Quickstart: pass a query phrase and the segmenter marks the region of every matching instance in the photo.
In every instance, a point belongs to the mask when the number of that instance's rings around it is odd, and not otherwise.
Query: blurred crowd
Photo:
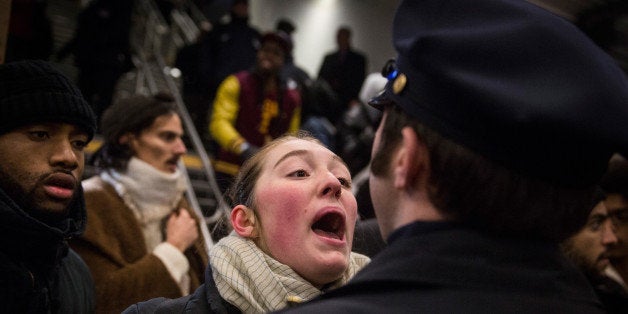
[[[249,0],[193,0],[211,26],[202,26],[195,41],[178,48],[172,66],[181,71],[179,94],[211,160],[216,182],[232,206],[217,248],[202,235],[203,217],[194,212],[185,196],[186,181],[179,167],[187,149],[182,114],[171,91],[116,99],[116,87],[125,73],[137,71],[130,37],[137,0],[94,0],[81,2],[72,39],[56,45],[46,0],[12,0],[5,56],[8,73],[34,73],[57,83],[47,84],[25,74],[23,83],[0,95],[0,105],[13,106],[11,92],[44,96],[27,100],[43,103],[27,112],[43,110],[49,118],[7,120],[0,133],[0,139],[35,124],[28,138],[55,138],[59,129],[83,136],[68,143],[77,157],[96,133],[104,142],[89,160],[62,159],[64,175],[80,173],[77,183],[61,175],[46,181],[55,203],[65,198],[72,222],[54,220],[54,216],[16,208],[18,220],[30,215],[46,224],[71,224],[54,245],[55,267],[41,266],[32,272],[17,261],[21,284],[30,274],[38,299],[30,310],[56,308],[48,294],[58,286],[57,273],[71,260],[79,270],[65,281],[94,286],[72,307],[57,306],[57,310],[90,308],[101,313],[167,311],[184,307],[221,312],[270,312],[315,299],[303,312],[345,308],[335,298],[348,297],[355,306],[364,291],[379,291],[374,282],[388,288],[393,301],[405,300],[415,278],[379,278],[375,269],[388,267],[383,258],[365,266],[382,251],[386,257],[405,255],[404,245],[426,244],[416,234],[428,234],[441,252],[420,252],[427,264],[397,265],[401,269],[428,265],[425,271],[446,274],[452,269],[470,269],[451,278],[421,277],[421,289],[433,286],[471,302],[470,313],[486,299],[468,293],[466,282],[496,298],[540,281],[556,280],[553,289],[594,308],[598,301],[608,313],[628,313],[628,161],[616,150],[609,161],[606,150],[621,140],[602,138],[616,124],[591,122],[592,109],[558,91],[545,95],[544,85],[568,89],[584,84],[556,67],[561,62],[580,64],[584,58],[550,56],[555,63],[540,65],[507,47],[494,61],[479,57],[487,46],[463,25],[501,21],[486,10],[486,22],[455,15],[445,22],[459,27],[430,33],[414,22],[413,11],[398,12],[393,36],[398,59],[387,62],[381,72],[369,73],[368,51],[362,51],[351,41],[357,29],[343,23],[333,34],[337,48],[324,54],[317,75],[310,75],[293,58],[298,25],[288,15],[277,20],[273,29],[262,31],[249,22]],[[485,0],[487,7],[503,3],[516,20],[521,12],[562,28],[566,35],[592,44],[573,45],[597,61],[608,56],[617,63],[592,74],[604,78],[617,67],[628,74],[628,6],[625,1],[599,1],[577,15],[574,21],[559,20],[508,0]],[[9,187],[15,179],[0,165],[2,195],[0,208],[37,206]],[[300,234],[312,231],[329,243],[342,242],[337,251],[292,251],[295,247],[311,249]],[[313,215],[305,204],[308,194],[339,201],[343,210],[327,209]],[[490,276],[511,270],[494,264],[511,259],[522,263],[511,275],[522,282],[522,287]],[[183,7],[184,0],[159,0],[154,3],[168,24],[172,24],[172,11]],[[536,96],[575,106],[573,116],[538,105]],[[73,82],[44,62],[61,63],[70,60],[79,73]],[[527,217],[490,210],[506,203],[511,192],[514,208],[531,211]],[[508,124],[527,115],[541,122],[518,133]],[[518,77],[520,68],[499,68],[500,62],[512,58],[533,70]],[[527,292],[505,297],[506,309],[517,310],[512,304],[528,300]],[[550,32],[544,40],[560,53],[568,51],[556,38],[563,38]],[[550,309],[562,309],[563,303],[541,296],[534,300]],[[302,220],[314,221],[305,227],[286,218],[295,207]],[[598,97],[601,103],[615,103],[608,95],[580,93],[585,101]],[[82,177],[83,161],[100,169],[92,178]],[[513,137],[507,148],[492,149],[491,145],[503,136]],[[497,107],[500,101],[536,109],[529,111]],[[405,205],[421,203],[425,208],[411,213]],[[555,217],[544,218],[543,208],[556,208]],[[311,180],[311,190],[295,184],[298,180]],[[588,152],[574,147],[587,144],[601,152]],[[458,182],[472,182],[475,189],[463,190]],[[395,214],[383,209],[391,203],[401,209]],[[8,155],[10,145],[0,141],[0,151]],[[464,249],[481,242],[481,253]],[[567,271],[543,277],[546,269]],[[73,107],[59,108],[61,101],[71,102]],[[430,304],[437,301],[423,295],[421,301]],[[545,129],[545,119],[559,126]],[[478,26],[487,37],[498,35]],[[533,259],[540,256],[550,259],[537,264]],[[440,259],[439,253],[461,252]],[[446,242],[458,238],[460,247]],[[64,155],[51,150],[39,154]],[[8,162],[28,166],[10,157]],[[495,175],[483,180],[484,172]],[[480,102],[479,110],[468,109]],[[463,41],[456,34],[468,34]]]

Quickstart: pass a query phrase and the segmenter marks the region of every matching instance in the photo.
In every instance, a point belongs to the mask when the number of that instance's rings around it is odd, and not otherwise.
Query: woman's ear
[[[257,231],[255,224],[256,222],[256,218],[253,210],[245,206],[240,204],[232,209],[230,217],[232,226],[235,232],[239,235],[246,238],[255,238],[258,236]]]

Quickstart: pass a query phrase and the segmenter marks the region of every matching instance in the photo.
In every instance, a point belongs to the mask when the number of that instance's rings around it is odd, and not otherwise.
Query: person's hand
[[[166,242],[167,242],[174,246],[182,252],[191,246],[198,237],[197,223],[191,216],[187,210],[181,208],[180,210],[172,213],[168,219],[166,226]]]

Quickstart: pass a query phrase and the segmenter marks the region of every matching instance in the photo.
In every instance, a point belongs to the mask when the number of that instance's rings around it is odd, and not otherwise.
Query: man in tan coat
[[[184,198],[185,181],[177,167],[178,160],[187,151],[181,139],[183,132],[181,121],[170,96],[160,94],[152,97],[136,96],[123,100],[106,110],[102,120],[102,131],[106,141],[94,157],[95,165],[102,170],[98,175],[83,181],[87,210],[89,218],[85,234],[71,243],[90,268],[95,281],[96,299],[96,313],[119,313],[131,304],[157,297],[176,298],[187,294],[204,282],[204,270],[207,264],[207,253],[202,239],[199,235],[197,218],[188,210],[189,206]]]

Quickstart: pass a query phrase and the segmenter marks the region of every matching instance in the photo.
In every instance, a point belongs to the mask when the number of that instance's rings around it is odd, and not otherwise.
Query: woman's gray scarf
[[[233,232],[218,242],[210,252],[210,262],[217,287],[222,297],[245,313],[263,313],[281,309],[293,302],[297,303],[308,300],[320,294],[322,292],[300,276],[288,266],[279,262],[263,252],[253,241],[243,238]],[[351,252],[349,266],[341,278],[328,287],[335,288],[345,284],[358,271],[370,261],[369,257]]]

